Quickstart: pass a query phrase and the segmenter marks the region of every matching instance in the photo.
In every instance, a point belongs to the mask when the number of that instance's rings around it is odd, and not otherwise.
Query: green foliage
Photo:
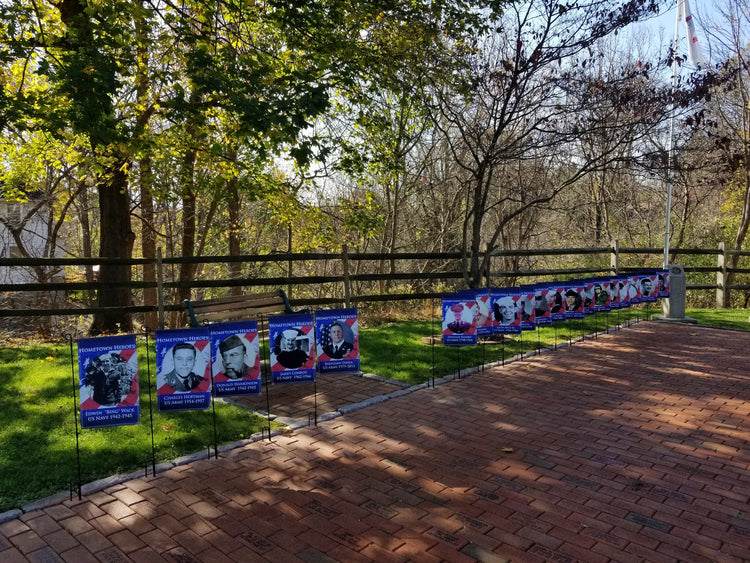
[[[738,232],[740,224],[745,194],[748,188],[745,181],[746,177],[744,167],[739,167],[734,173],[731,181],[724,191],[724,203],[721,209],[721,228],[724,233],[734,234]],[[747,238],[743,242],[743,248],[748,249]],[[725,240],[729,244],[733,244],[733,240]]]
[[[377,204],[375,200],[375,193],[368,191],[364,193],[364,197],[357,200],[343,199],[339,201],[340,208],[344,218],[344,226],[349,230],[359,235],[364,238],[373,238],[381,228],[384,222],[381,208]]]

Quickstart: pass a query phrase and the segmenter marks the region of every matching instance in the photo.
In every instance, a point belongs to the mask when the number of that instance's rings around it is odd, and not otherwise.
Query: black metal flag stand
[[[260,347],[261,351],[261,365],[267,364],[267,372],[265,378],[261,375],[262,380],[265,379],[266,401],[267,406],[268,436],[269,441],[271,441],[271,416],[270,393],[269,389],[271,376],[270,355],[270,334],[269,337],[269,357],[267,363],[265,357],[265,338],[263,328],[263,318],[262,314],[259,318],[259,332],[261,336],[261,343]]]
[[[152,467],[153,475],[156,476],[156,461],[154,429],[154,421],[152,390],[150,365],[149,346],[149,335],[150,329],[147,327],[143,329],[146,341],[146,356],[148,388],[149,404],[149,416],[151,437],[152,457]]]
[[[81,481],[81,470],[80,451],[79,438],[78,415],[77,393],[78,383],[75,372],[75,367],[76,363],[74,358],[73,339],[72,335],[67,334],[65,335],[69,342],[72,382],[72,387],[73,415],[75,428],[76,446],[77,472],[77,486],[78,500],[82,500]]]
[[[432,302],[432,321],[431,336],[432,358],[432,387],[435,388],[435,342],[436,338],[435,333],[435,300],[433,297]]]
[[[313,416],[314,424],[316,427],[318,423],[317,402],[317,376],[318,374],[316,372],[316,376],[313,382],[314,386],[314,405]]]
[[[456,346],[457,352],[457,378],[461,380],[461,371],[460,352],[461,346]]]
[[[594,338],[596,339],[598,335],[598,311],[595,310],[594,315]]]
[[[482,351],[482,366],[481,371],[483,372],[485,371],[486,359],[486,344],[487,346],[486,340],[481,343]],[[479,343],[479,338],[477,335],[477,340]]]
[[[212,369],[211,378],[211,398],[212,414],[214,437],[214,458],[218,460],[218,441],[217,420],[215,406],[215,388],[213,380],[213,371]],[[210,459],[210,452],[209,457]]]
[[[537,338],[537,355],[541,355],[541,345],[540,326],[538,325],[536,326]]]

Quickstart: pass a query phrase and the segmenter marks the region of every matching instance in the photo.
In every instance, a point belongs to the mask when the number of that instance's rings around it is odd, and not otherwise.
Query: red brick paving
[[[224,452],[218,460],[200,460],[110,487],[79,500],[56,502],[0,524],[0,561],[381,561],[750,561],[750,334],[688,326],[645,323],[431,388],[418,390],[320,423]],[[335,407],[346,393],[324,403]],[[361,389],[354,402],[368,395]]]
[[[343,406],[361,402],[374,396],[387,394],[402,388],[400,385],[375,378],[363,377],[352,375],[341,375],[334,377],[326,375],[318,378],[314,386],[309,384],[273,384],[267,387],[268,395],[264,392],[259,396],[234,397],[232,401],[244,407],[264,413],[271,412],[273,416],[305,420],[314,419],[316,413],[320,415],[338,410]]]

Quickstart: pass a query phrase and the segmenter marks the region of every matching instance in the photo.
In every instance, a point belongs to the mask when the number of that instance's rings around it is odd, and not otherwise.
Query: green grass
[[[28,346],[0,348],[0,512],[20,506],[62,490],[69,490],[72,483],[77,483],[76,430],[74,422],[72,389],[79,372],[71,373],[71,357],[69,344],[37,344]],[[362,330],[360,335],[361,365],[364,371],[386,378],[415,384],[456,373],[458,369],[496,362],[579,337],[637,318],[643,319],[660,311],[642,306],[622,311],[560,323],[556,326],[509,337],[504,341],[469,347],[450,347],[439,345],[441,322],[419,321],[387,324]],[[118,473],[128,473],[151,464],[151,442],[145,346],[139,341],[139,373],[141,384],[141,421],[140,425],[79,431],[81,474],[84,483]],[[158,413],[154,404],[153,418],[157,463],[210,448],[214,441],[211,411],[198,412]],[[216,402],[218,443],[226,443],[251,436],[267,424],[266,420],[240,408]],[[701,310],[686,311],[702,324],[726,328],[750,330],[749,310]],[[439,344],[433,345],[422,340],[434,334]],[[152,392],[155,400],[155,385],[152,380]]]
[[[701,324],[721,328],[740,330],[746,331],[750,330],[750,309],[692,309],[686,311],[686,316],[694,318]]]
[[[70,490],[71,483],[77,484],[76,427],[73,415],[73,380],[69,343],[0,348],[0,512],[19,507],[59,491]],[[141,390],[141,421],[139,425],[96,429],[78,429],[82,483],[88,482],[118,473],[128,473],[151,464],[152,456],[145,348],[139,342],[139,374]],[[153,420],[157,463],[213,447],[214,429],[211,411],[163,413],[156,412],[154,371],[152,366]],[[248,437],[267,425],[267,420],[245,410],[216,401],[217,433],[220,444]]]
[[[521,335],[508,335],[504,341],[463,347],[445,346],[440,345],[441,322],[417,321],[398,323],[391,323],[367,329],[360,335],[360,346],[361,364],[363,371],[398,381],[414,384],[456,373],[460,369],[506,360],[521,353],[528,353],[586,335],[639,318],[643,319],[661,312],[654,307],[648,308],[643,305],[615,312],[601,313],[582,320],[573,319],[534,331],[526,331]],[[422,341],[433,335],[437,337],[436,346]]]

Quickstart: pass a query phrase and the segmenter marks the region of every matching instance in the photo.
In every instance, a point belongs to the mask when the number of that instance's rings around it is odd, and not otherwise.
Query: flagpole
[[[677,56],[679,41],[679,24],[681,17],[681,11],[682,5],[681,0],[678,0],[675,21],[675,28],[672,57],[672,96],[670,114],[670,120],[668,144],[667,180],[666,185],[667,194],[665,228],[664,252],[663,261],[663,269],[668,269],[669,259],[670,226],[671,220],[672,178],[672,170],[674,158],[674,141],[675,101],[674,99],[676,87],[677,73]]]
[[[703,58],[698,40],[695,31],[693,19],[690,9],[688,0],[677,0],[677,7],[675,21],[675,31],[672,58],[672,93],[668,147],[667,186],[667,200],[664,250],[664,269],[668,269],[671,214],[671,203],[673,182],[674,152],[674,132],[675,110],[676,106],[675,99],[678,63],[677,56],[679,44],[679,26],[681,19],[685,22],[687,46],[687,58],[689,63],[700,70],[702,65],[706,64]]]

